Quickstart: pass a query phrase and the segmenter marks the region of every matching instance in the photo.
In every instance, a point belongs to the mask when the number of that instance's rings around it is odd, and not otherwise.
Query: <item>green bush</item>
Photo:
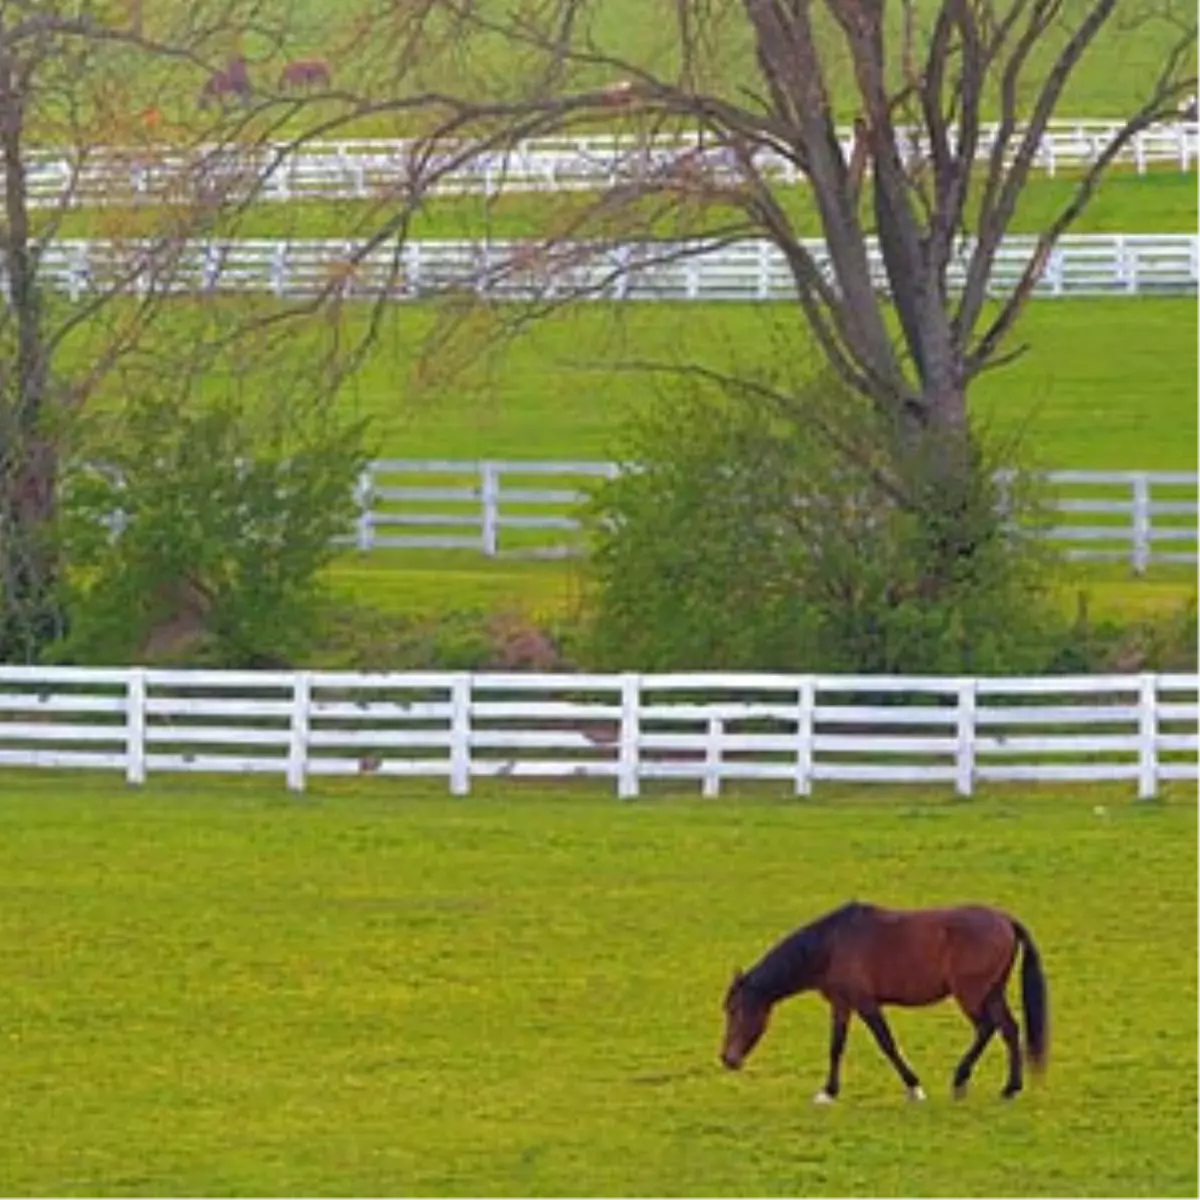
[[[225,400],[181,405],[136,401],[88,447],[88,463],[75,463],[67,474],[62,525],[64,552],[72,571],[69,599],[71,630],[55,657],[80,662],[161,661],[192,665],[249,666],[285,663],[304,654],[320,620],[323,598],[317,575],[333,556],[332,538],[348,531],[355,512],[354,483],[368,459],[363,425],[330,418],[316,407],[305,411]]]
[[[1055,566],[1043,543],[1020,533],[1041,519],[1037,495],[1024,477],[1014,473],[1002,497],[993,462],[980,449],[952,520],[930,517],[947,512],[910,488],[907,503],[898,502],[888,434],[860,404],[824,383],[791,412],[695,387],[668,395],[629,424],[622,456],[630,468],[596,487],[589,514],[592,554],[589,565],[592,620],[585,653],[596,666],[649,670],[690,669],[935,673],[1015,673],[1038,669],[1058,645],[1063,625],[1046,601]]]

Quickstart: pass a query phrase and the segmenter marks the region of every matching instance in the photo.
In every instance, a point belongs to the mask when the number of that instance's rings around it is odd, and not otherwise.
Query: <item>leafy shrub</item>
[[[1020,473],[1001,485],[983,451],[978,451],[957,506],[929,502],[912,480],[897,479],[889,458],[891,437],[859,403],[832,388],[788,412],[711,391],[681,390],[635,418],[626,431],[626,472],[597,486],[590,509],[592,622],[586,648],[593,663],[611,668],[973,673],[1024,672],[1048,660],[1062,627],[1045,601],[1054,565],[1043,543],[1024,534],[1041,518],[1037,494]]]
[[[72,568],[71,633],[56,656],[80,662],[160,661],[199,665],[246,666],[280,664],[304,653],[320,618],[322,600],[318,574],[334,555],[333,538],[348,531],[355,511],[354,482],[368,459],[363,425],[332,420],[320,411],[274,411],[260,401],[252,411],[234,400],[175,406],[153,401],[135,402],[89,446],[89,465],[73,465],[64,494],[63,535],[66,557]]]

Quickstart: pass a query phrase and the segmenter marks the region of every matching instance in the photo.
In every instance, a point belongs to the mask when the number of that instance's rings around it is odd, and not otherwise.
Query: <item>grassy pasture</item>
[[[748,796],[705,802],[677,795],[623,805],[596,792],[526,785],[453,802],[439,788],[377,782],[287,799],[280,783],[161,781],[140,792],[77,777],[7,774],[0,789],[0,1002],[3,1006],[0,1192],[31,1195],[438,1195],[1196,1194],[1196,808],[1194,791],[1165,804],[1134,805],[1125,789],[995,796],[964,804],[893,790],[844,790],[807,803]],[[1011,1106],[998,1102],[1003,1057],[990,1048],[967,1103],[949,1101],[948,1077],[970,1036],[952,1007],[895,1015],[896,1032],[931,1096],[913,1107],[860,1025],[851,1028],[843,1102],[830,1112],[808,1103],[824,1074],[828,1018],[813,997],[786,1005],[746,1070],[732,1077],[717,1067],[721,993],[733,965],[750,963],[778,934],[852,896],[900,905],[977,900],[1008,906],[1030,926],[1044,953],[1050,982],[1053,1054],[1049,1077]]]
[[[1105,117],[1130,111],[1140,100],[1179,33],[1169,22],[1138,20],[1138,8],[1131,0],[1119,8],[1080,65],[1063,96],[1062,113]],[[573,31],[575,44],[595,55],[630,61],[670,77],[679,63],[676,0],[598,0],[582,6]],[[366,27],[372,36],[364,37],[359,16],[368,6],[335,4],[334,0],[299,0],[278,5],[291,32],[289,54],[330,54],[337,70],[350,86],[358,76],[375,78],[390,38],[402,37],[403,5],[393,19],[381,15]],[[540,60],[497,37],[473,37],[468,49],[444,42],[436,23],[429,23],[423,54],[404,80],[409,89],[467,82],[474,85],[475,95],[516,94]],[[707,6],[710,52],[704,77],[711,89],[729,91],[757,81],[753,52],[739,5]],[[851,85],[843,43],[822,10],[816,10],[818,32],[827,51],[826,70],[836,107],[850,115]],[[1057,31],[1031,55],[1025,79],[1041,79],[1065,38]],[[586,87],[610,83],[619,69],[598,60],[595,66],[576,66],[570,82]],[[496,20],[515,20],[508,5],[479,6]],[[923,0],[916,8],[927,24],[937,10],[933,0]],[[385,131],[396,119],[375,119],[360,126],[373,132]],[[279,65],[274,56],[262,66],[264,77],[273,83]],[[270,53],[247,34],[246,45],[251,55]],[[896,32],[900,29],[899,7],[887,7]],[[1067,5],[1066,18],[1074,18],[1081,5]],[[349,53],[339,54],[336,47],[354,43]],[[989,111],[996,108],[995,95],[986,97]]]
[[[326,0],[258,0],[251,6],[188,6],[160,4],[143,14],[145,34],[183,52],[156,59],[109,44],[98,51],[68,101],[59,88],[48,87],[30,116],[29,141],[46,144],[69,140],[131,142],[146,136],[143,113],[156,110],[155,139],[183,143],[212,132],[220,117],[199,107],[198,98],[210,67],[239,51],[247,56],[256,93],[256,113],[242,126],[248,136],[297,136],[316,127],[340,137],[389,137],[426,130],[436,116],[407,106],[414,96],[433,93],[468,97],[473,101],[522,99],[545,67],[545,57],[500,36],[470,33],[448,15],[406,5]],[[1177,37],[1186,6],[1172,0],[1148,17],[1118,10],[1072,75],[1058,106],[1063,117],[1117,118],[1136,109]],[[674,0],[589,0],[581,5],[573,29],[575,46],[595,62],[571,64],[563,81],[568,88],[594,88],[626,74],[616,60],[626,60],[668,79],[677,76],[679,36]],[[710,20],[706,61],[696,71],[707,91],[731,97],[762,88],[740,4],[702,5]],[[856,112],[850,63],[822,8],[816,16],[830,98],[839,120],[850,120]],[[335,99],[280,94],[279,75],[287,60],[321,56],[332,64]],[[1064,43],[1079,6],[1067,4],[1063,19],[1032,52],[1016,92],[1023,114],[1032,106],[1035,89]],[[538,13],[491,1],[471,7],[484,18],[510,24]],[[936,9],[935,0],[919,0],[919,21],[928,26]],[[981,98],[985,119],[998,113],[995,87]],[[900,9],[889,7],[890,37],[899,35]],[[124,27],[128,5],[117,5],[112,17]]]
[[[419,354],[437,320],[429,311],[394,305],[384,316],[375,350],[346,389],[345,402],[376,418],[385,455],[400,457],[586,459],[614,455],[621,415],[655,396],[656,383],[631,367],[638,363],[705,364],[724,369],[786,362],[789,353],[806,344],[790,305],[646,303],[626,305],[587,304],[566,310],[489,350],[487,315],[458,338],[453,369],[440,372]],[[975,388],[975,410],[1001,435],[1023,434],[1029,450],[1047,467],[1110,469],[1194,469],[1196,464],[1196,301],[1073,300],[1031,302],[1014,343],[1028,343],[1029,353],[1011,365],[980,377]],[[493,312],[497,324],[513,311],[499,305]]]

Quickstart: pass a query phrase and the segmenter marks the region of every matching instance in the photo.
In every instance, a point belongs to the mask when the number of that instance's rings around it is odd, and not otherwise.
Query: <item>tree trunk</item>
[[[35,253],[32,245],[23,154],[24,84],[7,49],[0,27],[0,160],[3,169],[5,226],[0,233],[9,321],[14,328],[13,340],[4,339],[15,360],[0,382],[0,553],[0,661],[32,661],[41,647],[61,633],[64,625],[59,595],[59,563],[52,536],[58,477],[58,451],[46,428],[47,361]]]
[[[919,532],[918,553],[923,557],[921,596],[932,601],[970,573],[972,558],[998,526],[986,463],[968,425],[965,388],[948,380],[926,388],[920,418],[910,423],[901,440],[899,466]]]

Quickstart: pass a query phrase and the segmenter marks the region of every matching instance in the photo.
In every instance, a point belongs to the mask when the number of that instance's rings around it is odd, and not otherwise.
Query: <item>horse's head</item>
[[[746,983],[746,976],[738,969],[726,993],[723,1006],[726,1020],[725,1034],[720,1056],[723,1065],[732,1070],[738,1069],[763,1035],[768,1023],[770,1004]]]

